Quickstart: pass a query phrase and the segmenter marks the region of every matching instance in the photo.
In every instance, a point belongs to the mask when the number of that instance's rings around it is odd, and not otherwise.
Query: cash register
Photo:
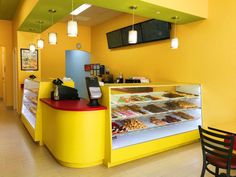
[[[92,77],[86,77],[86,84],[89,97],[90,101],[88,105],[91,106],[99,106],[99,104],[98,99],[102,97],[102,94],[101,89],[99,85],[98,78],[96,77],[90,76]]]
[[[59,78],[54,80],[53,79],[54,89],[51,93],[51,99],[56,100],[77,100],[79,99],[78,90],[74,88],[62,85],[63,84],[63,80],[62,82]]]

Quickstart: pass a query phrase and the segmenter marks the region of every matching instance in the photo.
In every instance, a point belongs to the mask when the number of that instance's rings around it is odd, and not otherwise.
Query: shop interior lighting
[[[128,36],[128,43],[131,44],[136,44],[138,39],[138,34],[137,30],[134,29],[134,10],[138,9],[137,8],[137,6],[130,6],[130,8],[132,11],[132,30],[129,31]]]
[[[77,37],[78,35],[78,25],[76,20],[75,22],[73,16],[74,16],[72,13],[72,18],[69,22],[68,20],[67,27],[67,35],[70,37]],[[74,9],[74,5],[73,0],[72,1],[72,12]]]
[[[180,18],[178,16],[175,16],[171,18],[174,20],[174,35],[172,39],[171,40],[171,49],[178,49],[179,45],[179,41],[177,35],[176,34],[177,20]]]
[[[57,33],[53,32],[50,32],[48,35],[49,44],[54,45],[58,44],[57,43]],[[53,25],[53,21],[54,13],[56,13],[56,10],[54,9],[50,9],[49,12],[51,14],[52,22],[51,24]]]
[[[36,48],[35,44],[30,44],[29,47],[30,52],[34,53],[36,49]]]
[[[40,39],[37,40],[37,48],[39,49],[43,49],[44,47],[44,40],[40,38]],[[39,21],[38,23],[40,24],[40,34],[42,31],[42,27],[43,21]]]
[[[78,7],[78,8],[74,10],[72,8],[72,12],[69,14],[74,15],[75,15],[75,16],[81,13],[91,7],[91,4],[82,4],[82,5]]]

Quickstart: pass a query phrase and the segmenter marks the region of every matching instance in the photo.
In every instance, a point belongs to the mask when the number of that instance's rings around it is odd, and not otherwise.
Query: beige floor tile
[[[45,147],[41,147],[34,143],[15,112],[5,109],[2,103],[0,101],[0,177],[198,177],[200,176],[202,161],[200,144],[196,143],[162,153],[114,167],[110,168],[109,169],[102,165],[90,168],[81,169],[77,169],[64,167],[58,164]],[[205,177],[211,177],[213,176],[207,173]],[[234,171],[233,175],[236,175]]]

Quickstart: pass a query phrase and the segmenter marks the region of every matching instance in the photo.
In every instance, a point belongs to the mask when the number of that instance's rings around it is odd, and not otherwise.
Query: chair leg
[[[215,177],[219,177],[219,168],[217,167],[215,167]]]
[[[203,163],[201,175],[201,177],[204,177],[205,175],[206,168],[206,164],[204,163]]]

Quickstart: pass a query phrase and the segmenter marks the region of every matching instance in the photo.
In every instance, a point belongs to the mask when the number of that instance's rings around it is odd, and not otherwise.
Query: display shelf
[[[171,110],[167,110],[163,112],[155,113],[148,112],[147,114],[137,115],[139,114],[133,115],[135,116],[124,117],[112,118],[112,121],[123,120],[137,118],[145,117],[154,116],[166,114],[176,112],[183,111],[194,110],[201,109],[201,107],[198,107],[194,108],[189,108],[181,109]],[[133,113],[135,114],[135,112]]]
[[[119,94],[111,97],[111,104],[112,106],[125,105],[141,104],[150,103],[155,103],[171,101],[181,100],[192,99],[198,99],[200,98],[199,95],[189,95],[183,92],[181,94],[184,96],[174,98],[170,98],[163,96],[165,94],[169,92],[149,92],[147,93],[143,93],[125,94]],[[158,98],[160,99],[154,100],[150,99],[141,101],[133,101],[123,102],[119,102],[119,98],[123,97],[125,99],[129,100],[130,97],[136,95],[141,96],[141,98],[147,96],[153,96]]]
[[[31,113],[25,105],[22,105],[22,113],[23,115],[27,120],[32,127],[34,129],[35,129],[35,125],[36,121],[35,115]]]
[[[172,126],[177,124],[181,124],[186,122],[195,121],[200,119],[200,117],[189,120],[181,118],[178,117],[178,119],[181,121],[177,122],[167,123],[164,125],[157,125],[150,122],[149,119],[143,118],[145,119],[138,119],[140,120],[148,127],[146,128],[131,130],[126,131],[128,132],[113,134],[112,138],[113,136],[113,138],[116,137],[123,136],[129,134],[139,133],[140,131],[144,132],[142,131],[148,131],[152,129],[160,128],[161,127]]]
[[[103,92],[103,97],[102,104],[107,105],[108,109],[106,122],[107,126],[106,135],[106,140],[107,140],[105,161],[108,166],[113,166],[136,159],[179,146],[195,141],[199,139],[198,126],[202,124],[201,86],[198,84],[172,83],[168,84],[152,84],[110,84],[102,88]],[[180,120],[178,123],[175,119],[170,119],[174,117]],[[181,113],[188,117],[181,118]],[[150,120],[151,117],[155,117],[155,119]],[[166,124],[160,121],[166,121]],[[130,91],[135,90],[135,93]],[[168,140],[172,141],[174,142],[168,142]],[[157,120],[156,124],[153,123]]]
[[[201,119],[195,119],[191,121],[186,121],[181,123],[168,125],[169,126],[162,126],[153,128],[140,132],[134,132],[117,137],[112,139],[112,149],[115,150],[126,147],[134,145],[141,143],[144,143],[149,141],[156,140],[170,136],[171,136],[183,133],[183,129],[185,130],[184,132],[187,132],[192,131],[197,129],[197,125],[200,124],[201,124]],[[140,135],[141,132],[141,136]]]
[[[22,101],[22,112],[21,110],[22,115],[21,117],[24,125],[32,137],[35,142],[39,142],[40,145],[42,145],[42,106],[39,100],[41,98],[50,98],[53,87],[52,81],[40,81],[29,79],[25,79],[24,83],[24,87]],[[65,81],[64,84],[65,85],[72,87],[74,87],[74,83],[71,81]]]

